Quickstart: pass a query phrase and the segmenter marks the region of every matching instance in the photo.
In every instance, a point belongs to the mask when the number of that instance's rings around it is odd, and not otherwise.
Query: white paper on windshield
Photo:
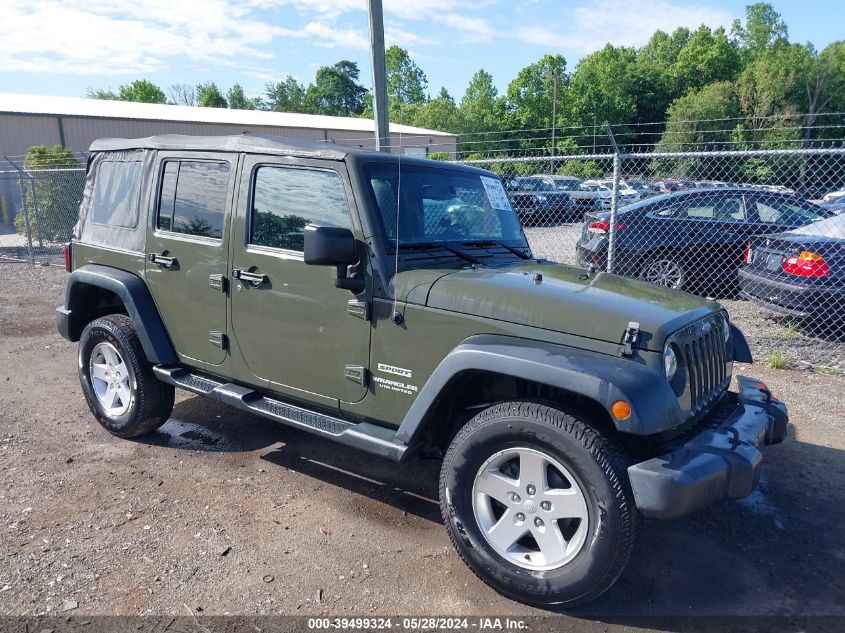
[[[501,210],[511,210],[508,198],[501,181],[495,178],[480,176],[481,181],[483,185],[490,204],[491,208]]]

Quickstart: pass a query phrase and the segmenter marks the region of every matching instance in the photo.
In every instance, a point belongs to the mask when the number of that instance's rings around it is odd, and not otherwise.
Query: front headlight
[[[672,345],[667,345],[664,349],[663,356],[664,370],[667,380],[671,381],[677,370],[678,363],[677,362],[677,357]]]

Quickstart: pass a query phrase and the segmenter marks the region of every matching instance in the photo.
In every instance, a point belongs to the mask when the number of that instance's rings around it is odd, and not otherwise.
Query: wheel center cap
[[[529,499],[524,502],[523,506],[526,513],[533,514],[537,512],[537,506],[534,501]]]

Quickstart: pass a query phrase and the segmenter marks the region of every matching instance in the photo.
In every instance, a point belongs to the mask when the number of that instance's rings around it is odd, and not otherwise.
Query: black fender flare
[[[733,345],[733,360],[737,362],[746,363],[753,363],[753,358],[749,346],[745,337],[739,328],[732,323],[729,323],[730,326],[731,338]]]
[[[64,306],[57,309],[57,326],[62,335],[69,340],[78,341],[85,326],[89,321],[90,312],[86,312],[80,305],[80,294],[77,290],[80,285],[98,287],[112,292],[119,297],[126,309],[127,314],[133,323],[144,351],[149,361],[160,364],[174,364],[179,361],[153,299],[144,281],[138,276],[123,270],[95,264],[87,264],[73,271],[69,276],[66,287]]]
[[[594,400],[604,408],[619,431],[637,435],[648,435],[676,427],[684,421],[675,394],[662,374],[634,360],[615,357],[545,342],[498,335],[478,335],[466,339],[443,359],[420,391],[397,431],[397,439],[410,446],[418,439],[430,411],[451,380],[466,371],[482,371],[510,376],[566,390]],[[632,406],[632,414],[626,420],[616,420],[610,413],[610,406],[617,400],[627,400]]]

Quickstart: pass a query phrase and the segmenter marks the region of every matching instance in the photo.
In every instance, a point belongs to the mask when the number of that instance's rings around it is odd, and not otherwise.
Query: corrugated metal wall
[[[269,134],[314,141],[333,140],[337,143],[373,148],[373,134],[359,131],[284,127],[276,126],[253,126],[209,123],[86,118],[82,117],[62,117],[65,146],[80,152],[87,151],[94,139],[107,137],[138,138],[158,134],[173,133],[199,135],[215,135],[238,134],[246,132]],[[50,145],[61,144],[59,118],[52,116],[35,116],[11,114],[0,114],[0,155],[17,156],[24,155],[31,145]],[[402,134],[401,147],[429,147],[432,152],[454,152],[456,148],[456,137],[428,136]],[[395,153],[400,148],[400,134],[391,133],[391,147]]]
[[[25,154],[28,148],[33,145],[46,145],[50,146],[60,144],[61,139],[58,118],[49,116],[8,115],[0,115],[0,156],[17,156]]]

